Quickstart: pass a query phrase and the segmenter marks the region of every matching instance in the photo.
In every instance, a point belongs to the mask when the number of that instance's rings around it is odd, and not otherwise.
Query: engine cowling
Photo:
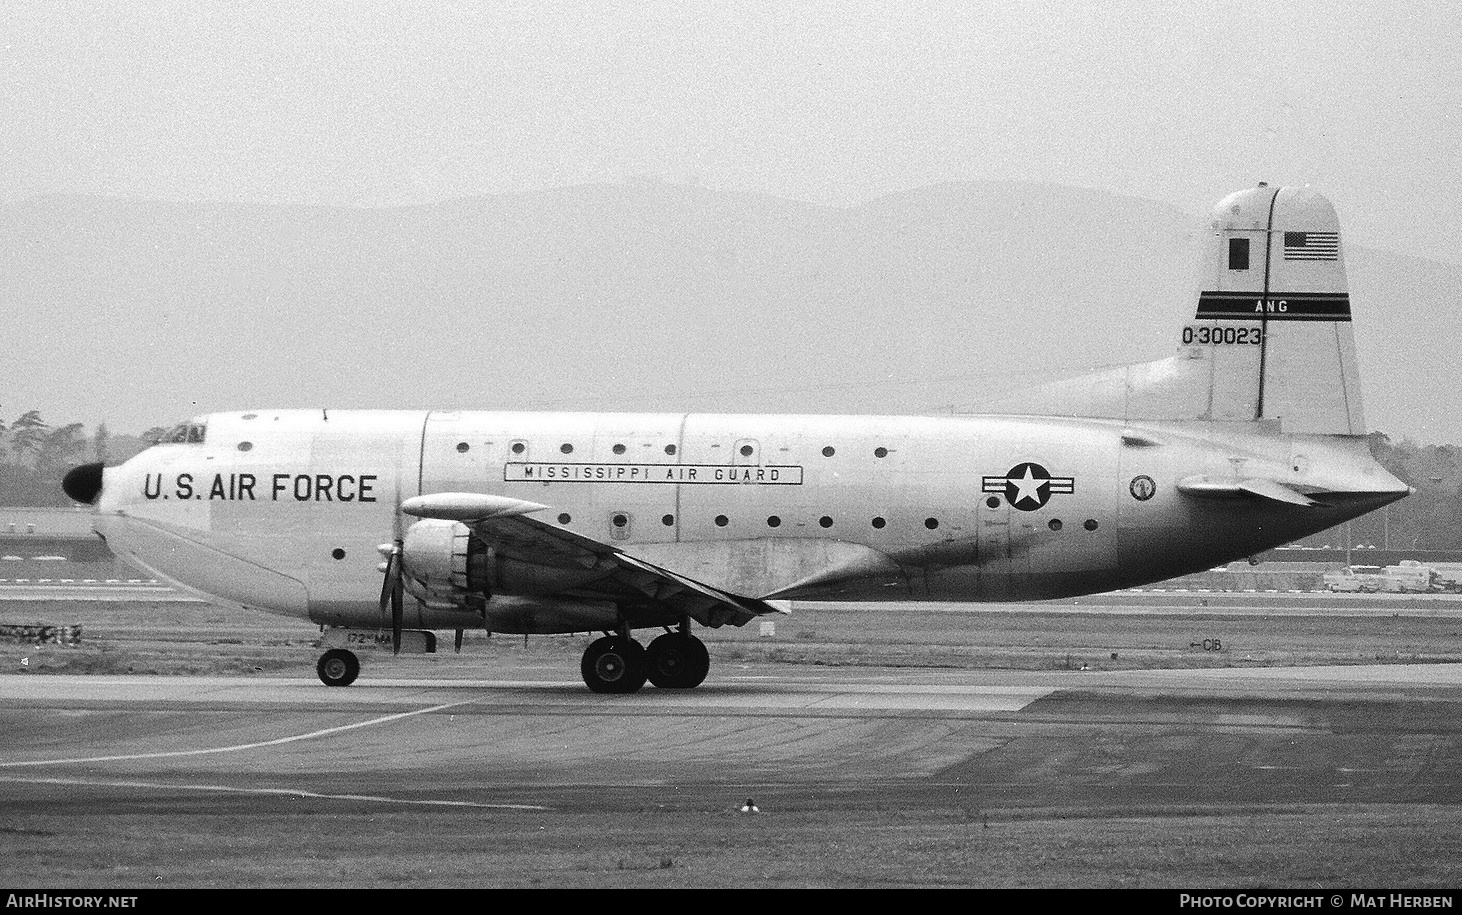
[[[546,596],[577,587],[605,576],[611,569],[596,562],[589,565],[571,562],[561,565],[527,561],[503,556],[472,533],[471,529],[461,522],[427,518],[412,524],[406,531],[403,542],[403,565],[406,589],[432,609],[469,609],[480,613],[486,600],[495,595],[520,596]]]
[[[432,609],[479,609],[487,596],[480,584],[475,588],[470,575],[473,540],[470,529],[460,522],[437,520],[423,520],[413,524],[406,530],[402,547],[402,562],[404,583],[407,590]]]

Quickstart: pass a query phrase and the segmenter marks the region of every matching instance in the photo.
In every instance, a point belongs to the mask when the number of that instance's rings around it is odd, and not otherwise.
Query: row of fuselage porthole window
[[[527,449],[525,442],[517,441],[512,444],[510,449],[514,455],[523,455]],[[738,452],[744,457],[751,457],[755,452],[755,448],[749,444],[742,444]],[[874,449],[874,457],[883,458],[888,456],[890,449],[881,446]],[[626,454],[627,448],[623,443],[617,443],[612,448],[612,452],[616,455]],[[559,448],[560,452],[565,455],[573,453],[575,447],[569,443],[562,443]],[[824,457],[833,457],[837,450],[831,446],[825,446],[821,452]],[[460,453],[465,453],[469,451],[471,446],[466,442],[459,442],[456,446],[456,450]],[[677,452],[677,445],[669,444],[664,447],[665,454],[674,456]]]
[[[520,441],[512,443],[511,450],[514,455],[522,455],[526,450],[526,444]],[[749,444],[743,444],[739,450],[741,455],[748,457],[755,453],[755,449]],[[874,449],[874,457],[884,458],[891,452],[886,448],[881,446]],[[455,449],[460,453],[466,453],[471,449],[468,442],[459,442]],[[612,449],[614,455],[623,455],[626,451],[626,446],[622,444],[615,444]],[[253,449],[252,442],[242,441],[237,446],[239,451],[248,451]],[[560,446],[560,452],[567,455],[573,452],[573,444],[565,443]],[[837,452],[831,445],[822,449],[823,457],[832,457]],[[674,455],[678,452],[675,444],[665,445],[664,451],[668,455]],[[170,437],[167,441],[175,441]],[[187,435],[186,429],[182,434]]]
[[[630,522],[629,515],[616,515],[610,519],[616,528],[627,528]],[[771,515],[766,520],[767,528],[779,528],[782,524],[781,516]],[[935,517],[925,517],[924,526],[932,531],[939,529],[939,519]],[[725,528],[731,521],[726,515],[716,515],[716,527]],[[1087,517],[1084,527],[1090,532],[1098,528],[1096,517]],[[825,528],[832,528],[833,522],[832,517],[824,515],[816,521]],[[1053,531],[1061,531],[1061,519],[1054,517],[1046,525]],[[889,522],[881,517],[873,517],[873,526],[881,531]],[[667,515],[659,519],[668,529],[675,524],[675,515]],[[573,516],[565,512],[557,518],[561,526],[573,521]],[[345,551],[337,548],[329,553],[339,560],[345,560]]]
[[[628,527],[629,517],[622,513],[616,513],[611,518],[611,523],[617,528]],[[771,515],[766,520],[767,527],[779,528],[783,522],[781,516]],[[875,516],[870,523],[872,527],[880,530],[886,527],[888,521],[880,516]],[[818,522],[819,526],[825,529],[832,528],[835,523],[831,516],[821,516]],[[930,530],[936,530],[940,525],[938,518],[930,517],[925,519],[924,526]],[[1060,519],[1051,519],[1046,526],[1054,532],[1062,530],[1063,524]],[[715,526],[726,527],[729,523],[729,518],[725,514],[714,517]],[[1083,526],[1088,531],[1096,531],[1100,524],[1094,519],[1087,519]],[[675,515],[666,513],[661,519],[663,525],[672,527],[675,523]],[[563,525],[572,523],[572,516],[568,513],[561,513],[558,517],[558,522]],[[990,498],[992,508],[998,506],[998,498]]]
[[[615,526],[622,528],[628,525],[628,516],[617,514],[611,519]],[[777,515],[767,517],[767,526],[777,529],[782,523],[782,519]],[[514,454],[523,454],[526,450],[526,444],[520,441],[512,443],[511,449]],[[874,529],[883,529],[887,523],[883,517],[874,517],[870,524]],[[743,444],[739,449],[741,455],[749,457],[756,452],[750,444]],[[926,529],[934,530],[939,527],[939,519],[931,517],[924,521]],[[830,528],[835,524],[831,516],[822,516],[818,522],[821,527]],[[1086,530],[1095,531],[1100,525],[1095,519],[1087,519],[1083,525]],[[1051,519],[1047,526],[1053,531],[1060,531],[1064,524],[1058,519]],[[717,526],[724,527],[729,524],[729,517],[719,514],[714,520]],[[885,447],[874,448],[874,457],[884,458],[891,452]],[[1001,500],[993,496],[986,500],[989,508],[1000,508]],[[833,457],[837,451],[833,446],[825,446],[822,450],[823,457]],[[614,454],[621,455],[626,452],[626,445],[617,442],[612,449]],[[562,443],[559,451],[564,454],[570,454],[574,451],[572,443]],[[674,515],[667,514],[662,517],[662,523],[666,526],[673,526],[675,522]],[[468,442],[459,442],[455,449],[460,453],[465,453],[471,448]],[[674,455],[678,451],[675,444],[667,444],[664,449],[666,455]],[[559,522],[566,525],[571,523],[571,515],[564,513],[559,515]]]

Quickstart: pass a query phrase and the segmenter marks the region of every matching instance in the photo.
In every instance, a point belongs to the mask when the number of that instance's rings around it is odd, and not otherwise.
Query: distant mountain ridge
[[[265,406],[611,409],[881,413],[940,412],[1022,384],[1170,354],[1198,289],[1196,253],[1207,219],[1136,197],[1039,184],[970,182],[927,186],[845,209],[670,184],[594,185],[381,210],[40,197],[0,207],[0,295],[6,307],[7,374],[0,405],[132,430],[207,410]],[[1422,441],[1462,441],[1462,417],[1450,402],[1416,397],[1418,389],[1456,390],[1460,385],[1452,307],[1462,267],[1347,245],[1368,416],[1373,428]]]

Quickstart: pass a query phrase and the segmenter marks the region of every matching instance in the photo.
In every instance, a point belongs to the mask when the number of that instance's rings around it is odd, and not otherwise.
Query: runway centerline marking
[[[334,734],[470,704],[476,700],[464,700],[380,717],[363,721],[265,741],[221,747],[133,754],[9,762],[0,762],[0,768],[13,768],[75,763],[87,763],[194,756],[241,751],[290,743]]]
[[[233,786],[155,783],[151,782],[48,778],[26,778],[11,776],[0,776],[0,782],[70,786],[115,787],[274,795],[332,800],[355,800],[388,803],[479,808],[548,811],[547,807],[539,805],[500,803],[485,803],[469,801],[430,799],[407,799],[373,795],[343,794],[329,794],[289,788],[249,788]]]

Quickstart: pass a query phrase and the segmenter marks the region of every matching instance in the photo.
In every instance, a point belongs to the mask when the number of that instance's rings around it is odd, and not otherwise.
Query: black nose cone
[[[63,478],[62,487],[67,496],[78,502],[89,504],[95,503],[102,489],[104,464],[100,463],[90,463],[73,468]]]

